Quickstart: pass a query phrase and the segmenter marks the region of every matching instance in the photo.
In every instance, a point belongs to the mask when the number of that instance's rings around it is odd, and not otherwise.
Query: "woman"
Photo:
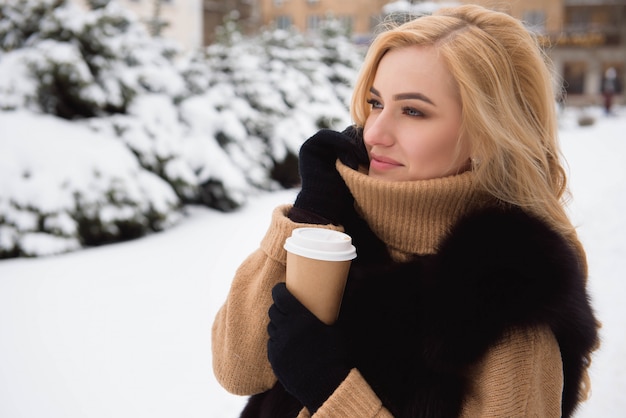
[[[598,342],[596,322],[586,294],[586,264],[584,251],[561,203],[567,183],[559,158],[554,100],[550,74],[537,43],[519,22],[507,15],[470,5],[440,10],[380,34],[371,45],[354,92],[351,111],[355,126],[342,133],[321,131],[305,142],[299,154],[302,188],[293,206],[277,207],[261,247],[242,264],[213,326],[213,358],[215,375],[224,387],[235,394],[252,395],[242,417],[395,417],[570,416],[589,391],[587,373],[591,353]],[[352,264],[338,321],[329,327],[318,320],[286,290],[284,242],[293,229],[304,224],[342,230],[351,235],[359,255]]]

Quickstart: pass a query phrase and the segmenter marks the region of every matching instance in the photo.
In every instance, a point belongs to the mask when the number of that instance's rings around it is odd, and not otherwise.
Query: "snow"
[[[169,185],[153,173],[142,169],[131,151],[119,141],[107,135],[96,133],[84,126],[47,115],[38,115],[21,109],[20,111],[0,112],[0,124],[3,133],[0,137],[0,211],[3,216],[2,222],[7,227],[21,231],[20,245],[26,254],[45,255],[78,249],[80,245],[77,236],[78,222],[67,214],[75,212],[77,204],[82,206],[85,216],[92,216],[96,213],[105,225],[131,219],[138,219],[151,210],[169,214],[164,221],[165,225],[173,224],[180,216],[170,210],[178,204],[178,199]],[[42,234],[38,229],[39,222],[43,222],[47,232],[61,232],[64,237]],[[105,200],[107,195],[112,197],[113,202]]]
[[[253,198],[241,210],[228,214],[201,207],[188,207],[184,218],[174,227],[141,239],[49,257],[0,260],[0,418],[105,418],[174,417],[237,418],[246,398],[228,394],[214,379],[211,368],[210,331],[215,312],[223,303],[236,267],[256,248],[269,223],[272,209],[277,205],[294,201],[296,190],[269,192]],[[568,109],[561,122],[562,145],[569,167],[573,197],[570,210],[588,252],[590,271],[589,284],[598,316],[603,323],[602,334],[603,346],[594,358],[592,369],[593,398],[581,407],[578,417],[623,417],[626,410],[626,332],[625,281],[622,274],[626,269],[626,198],[626,109],[620,109],[619,116],[604,116],[598,108],[588,110],[596,117],[596,124],[582,128],[575,125],[576,109]],[[11,164],[28,154],[33,162],[52,165],[58,176],[75,185],[86,179],[73,170],[82,162],[72,160],[72,141],[82,140],[97,142],[101,139],[90,130],[81,131],[78,138],[48,117],[38,116],[36,120],[21,120],[37,127],[41,134],[36,147],[21,147],[17,141],[14,155],[0,155],[1,164]],[[102,165],[102,173],[135,169],[123,149],[111,146],[109,153],[97,154],[83,164]],[[54,188],[62,185],[51,181],[45,193],[28,195],[30,199],[44,199],[53,206]],[[11,185],[11,179],[1,178],[2,189]],[[11,124],[4,118],[0,124],[4,132]],[[39,242],[33,236],[33,245],[53,245]],[[60,229],[65,220],[57,219]],[[0,239],[8,239],[1,230]]]
[[[349,123],[347,99],[362,60],[363,48],[355,48],[337,22],[327,22],[319,37],[269,29],[249,38],[233,31],[236,26],[226,25],[218,43],[199,50],[182,52],[174,41],[150,35],[140,20],[116,1],[97,1],[98,7],[81,9],[72,3],[49,0],[8,0],[0,3],[0,49],[0,123],[4,137],[0,141],[0,177],[8,186],[0,189],[0,222],[9,238],[0,238],[0,257],[19,255],[38,256],[71,251],[86,245],[134,237],[169,227],[176,219],[178,205],[198,203],[225,210],[236,208],[259,191],[275,190],[285,183],[293,184],[297,176],[292,160],[304,139],[321,127],[340,128]],[[67,170],[78,169],[66,183],[53,182],[59,176],[49,170],[50,164],[32,164],[31,160],[13,161],[12,142],[20,140],[22,149],[39,149],[41,143],[48,144],[47,162],[59,162],[55,138],[41,138],[38,118],[24,111],[59,116],[67,121],[48,119],[76,138],[72,152],[74,161],[87,164],[69,164]],[[118,148],[116,153],[136,160],[136,170],[88,171],[103,140]],[[50,219],[67,218],[62,228],[44,227],[55,223]],[[97,136],[73,130],[80,125],[90,128]],[[73,179],[80,179],[87,187],[74,188]],[[47,195],[56,208],[45,207]]]

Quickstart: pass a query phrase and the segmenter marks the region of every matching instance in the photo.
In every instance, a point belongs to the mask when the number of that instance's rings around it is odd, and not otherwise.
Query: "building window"
[[[545,33],[546,27],[546,18],[545,11],[541,10],[529,10],[524,12],[523,16],[523,20],[526,26],[531,30],[538,33]]]
[[[354,20],[353,16],[347,15],[343,15],[345,16],[340,16],[339,19],[343,28],[349,33],[352,33],[354,24]]]
[[[278,29],[289,29],[292,25],[291,17],[286,15],[281,15],[276,17],[276,25]]]
[[[317,31],[320,27],[321,22],[322,20],[322,16],[318,15],[308,15],[307,18],[307,30],[312,31]]]
[[[571,7],[566,9],[566,19],[567,29],[570,31],[583,31],[587,30],[590,23],[590,18],[592,14],[590,9],[585,7]]]
[[[583,94],[585,90],[585,76],[587,72],[587,66],[586,62],[566,62],[564,65],[564,75],[563,73],[565,91],[569,94]]]

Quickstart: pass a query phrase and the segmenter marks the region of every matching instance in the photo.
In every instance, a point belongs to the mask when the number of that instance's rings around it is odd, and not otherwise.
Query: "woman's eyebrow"
[[[435,106],[435,104],[431,99],[424,95],[425,94],[414,92],[416,93],[401,93],[393,96],[393,99],[397,101],[402,100],[418,100],[423,101],[432,105]]]
[[[370,87],[370,93],[374,94],[376,96],[380,97],[380,95],[379,91],[374,88],[375,87]]]
[[[402,93],[394,95],[393,98],[395,101],[406,100],[418,100],[423,101],[434,106],[436,105],[430,98],[425,95],[421,93],[416,93],[411,92],[409,93]],[[373,87],[371,87],[370,90],[371,93],[381,98],[381,96],[379,91]]]

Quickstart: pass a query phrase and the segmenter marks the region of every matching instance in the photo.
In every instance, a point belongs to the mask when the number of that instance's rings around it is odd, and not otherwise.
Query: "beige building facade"
[[[115,0],[121,5],[136,14],[139,19],[145,23],[149,22],[157,16],[168,24],[163,29],[161,35],[173,39],[180,44],[182,48],[189,50],[202,47],[204,45],[203,32],[203,0]],[[86,0],[71,0],[80,6],[86,9],[87,5]]]
[[[253,33],[261,27],[261,3],[257,0],[203,0],[203,8],[202,12],[203,20],[203,44],[208,45],[215,41],[216,37],[216,29],[224,24],[226,19],[231,19],[236,21],[239,25],[239,29],[248,34]]]
[[[622,86],[626,86],[626,0],[459,0],[456,2],[478,4],[507,13],[522,20],[533,30],[538,33],[562,80],[568,103],[582,105],[598,102],[605,73],[610,67],[615,69]],[[313,31],[324,16],[331,15],[344,21],[351,28],[357,42],[362,42],[370,37],[372,30],[382,17],[383,7],[394,1],[376,0],[259,0],[262,25],[281,27],[294,26],[303,31]],[[449,1],[433,1],[429,3],[449,3]]]
[[[604,75],[609,68],[614,68],[623,88],[626,84],[626,0],[457,0],[457,3],[475,3],[508,13],[522,20],[541,36],[544,45],[562,79],[568,102],[574,104],[587,104],[598,100]],[[323,20],[331,16],[344,22],[353,35],[355,42],[364,44],[369,41],[375,28],[384,17],[383,10],[393,0],[116,0],[136,13],[141,19],[147,21],[157,14],[169,24],[163,31],[163,36],[174,38],[186,49],[195,49],[209,44],[215,40],[215,29],[222,24],[226,16],[234,16],[244,32],[253,33],[263,27],[296,28],[303,32],[316,31]],[[450,3],[450,1],[435,0],[427,3]],[[72,0],[84,5],[86,0]]]
[[[609,67],[615,69],[622,88],[618,100],[623,101],[623,89],[626,84],[626,0],[518,0],[507,2],[495,2],[491,0],[474,0],[466,2],[498,8],[524,21],[540,35],[545,48],[553,62],[556,70],[561,76],[568,103],[578,105],[598,103],[602,84]]]
[[[352,0],[348,1],[342,0],[258,0],[260,4],[261,24],[267,27],[285,28],[293,26],[302,31],[314,31],[318,28],[321,21],[328,17],[342,20],[352,33],[356,40],[368,38],[381,18],[382,8],[391,0]]]

